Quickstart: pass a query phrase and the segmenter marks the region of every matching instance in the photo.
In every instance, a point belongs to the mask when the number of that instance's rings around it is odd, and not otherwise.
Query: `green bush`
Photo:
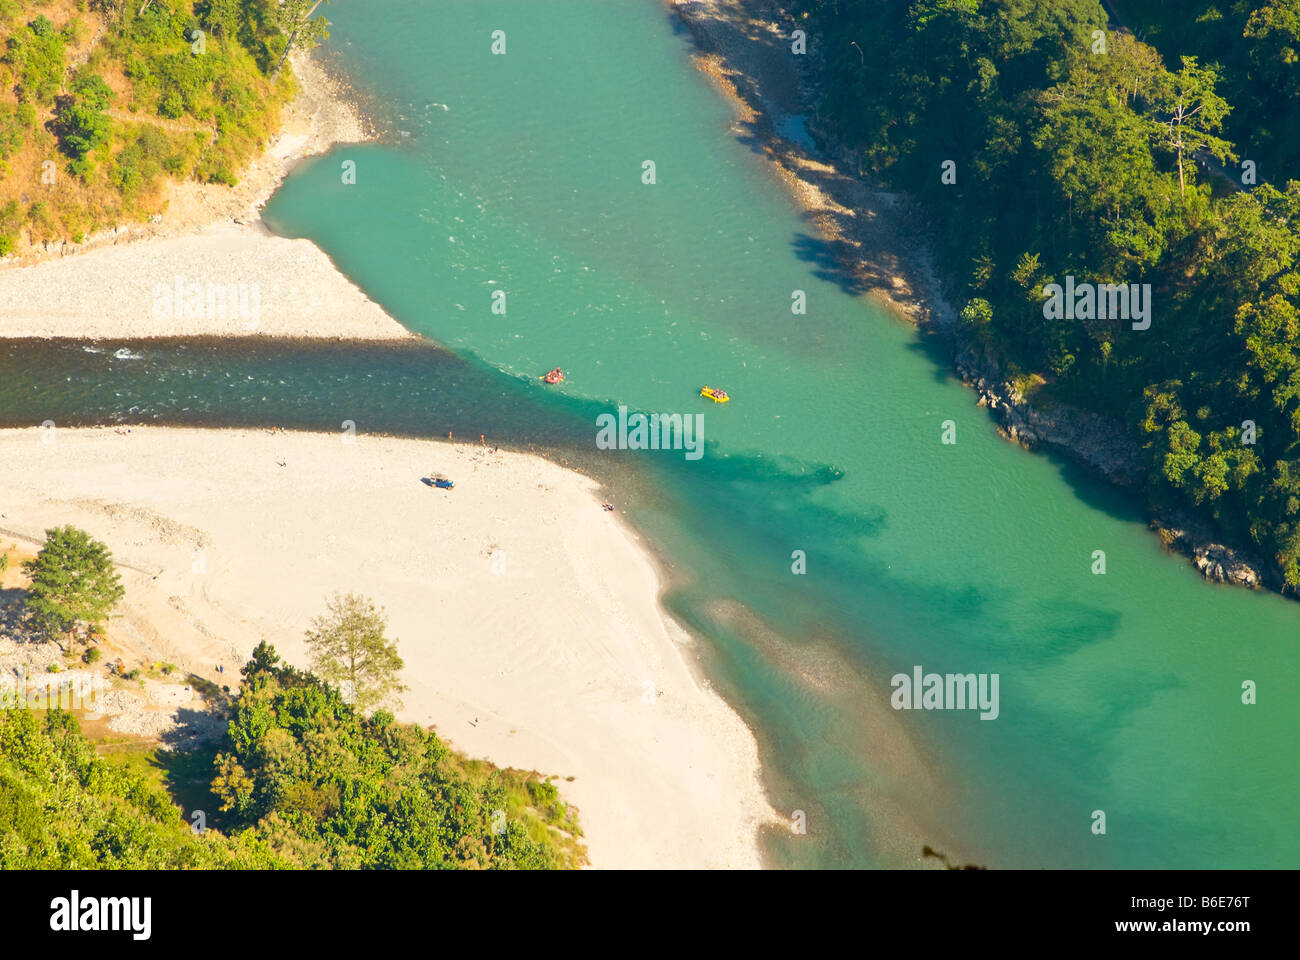
[[[108,142],[111,128],[111,119],[104,113],[90,105],[65,100],[56,112],[56,125],[64,151],[75,160],[83,160],[90,151]]]
[[[207,182],[217,183],[232,187],[238,184],[238,178],[221,162],[205,162],[199,166],[198,174],[199,178]]]
[[[185,108],[185,102],[183,97],[177,90],[168,90],[160,99],[158,106],[158,114],[164,118],[177,119],[183,115]]]
[[[75,77],[70,86],[71,92],[83,104],[98,110],[106,109],[115,97],[112,90],[100,75],[91,73],[81,72]]]
[[[25,27],[15,32],[8,40],[8,48],[4,58],[15,70],[22,100],[49,103],[59,91],[62,79],[65,55],[64,40],[48,18],[41,14]]]
[[[134,84],[138,92],[143,88],[157,86],[157,79],[147,62],[139,56],[133,54],[125,60],[124,73]]]
[[[0,158],[8,157],[19,150],[26,141],[30,129],[35,121],[35,110],[31,104],[21,103],[11,113],[5,105],[0,105]]]
[[[85,39],[87,31],[85,23],[78,17],[72,17],[67,23],[61,32],[62,36],[66,43],[76,45]]]
[[[293,864],[272,855],[254,838],[227,838],[213,831],[201,837],[193,833],[170,798],[137,772],[98,756],[70,714],[54,709],[42,716],[31,710],[0,710],[0,870],[39,869],[187,869],[288,867]]]
[[[993,320],[993,309],[988,300],[981,298],[974,298],[968,302],[961,312],[960,317],[962,321],[968,328],[975,330],[988,325]]]
[[[170,143],[165,135],[153,125],[146,125],[140,131],[136,139],[120,151],[115,160],[111,178],[124,195],[130,195],[143,185],[150,183],[163,171],[165,162],[170,158]]]
[[[552,786],[534,775],[500,770],[451,752],[436,735],[381,711],[366,719],[312,675],[281,665],[274,651],[263,643],[243,670],[244,681],[221,751],[215,755],[157,752],[141,767],[101,757],[68,712],[0,711],[0,870],[28,869],[397,868],[546,868],[579,866],[585,858],[569,821],[551,828],[519,805],[527,795],[555,801]],[[206,834],[194,835],[173,800],[144,776],[157,765],[170,783],[188,782],[207,769],[212,792],[200,805],[210,812]],[[523,787],[525,775],[541,786]]]
[[[161,45],[182,36],[183,21],[163,3],[155,3],[146,10],[143,15],[131,19],[129,29],[129,38],[137,44],[146,45]]]
[[[527,784],[528,793],[533,803],[539,807],[546,807],[555,803],[558,799],[558,791],[554,784],[546,780],[529,780]]]
[[[166,116],[179,117],[181,112],[198,113],[204,101],[210,98],[209,84],[214,80],[215,65],[213,56],[195,57],[187,51],[180,53],[172,53],[158,59],[154,64],[160,86],[165,92],[164,97],[179,96],[182,104],[181,111],[169,112]]]
[[[212,788],[234,829],[252,829],[274,850],[314,851],[312,865],[345,868],[423,869],[456,867],[549,868],[574,864],[553,841],[533,838],[523,817],[508,815],[510,780],[500,770],[474,777],[433,732],[397,722],[383,710],[368,718],[346,703],[338,691],[311,675],[280,664],[274,649],[263,643],[243,670],[244,681],[216,767]]]

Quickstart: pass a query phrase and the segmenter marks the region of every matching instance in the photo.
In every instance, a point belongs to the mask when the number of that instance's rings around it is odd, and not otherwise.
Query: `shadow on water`
[[[743,22],[737,17],[711,17],[696,12],[688,19],[672,11],[667,18],[675,35],[690,42],[690,52],[699,51],[707,55],[720,53],[723,48],[730,50],[743,49],[752,55],[754,69],[728,70],[727,77],[737,96],[747,107],[747,118],[736,123],[736,140],[758,155],[766,153],[766,142],[773,132],[768,114],[771,109],[790,111],[795,108],[793,92],[798,84],[780,39],[756,23]]]
[[[1145,523],[1149,515],[1139,491],[1123,488],[1100,479],[1089,469],[1067,455],[1052,449],[1035,449],[1035,455],[1042,455],[1058,469],[1059,475],[1077,498],[1089,507],[1123,523]]]
[[[8,341],[0,349],[0,383],[5,383],[0,426],[34,426],[51,419],[58,425],[149,424],[220,427],[278,427],[339,432],[349,420],[357,431],[409,436],[472,438],[484,433],[499,441],[506,435],[518,447],[573,446],[581,436],[571,423],[542,413],[526,385],[424,341],[367,344],[251,338],[232,343],[218,338],[162,339],[138,341],[84,342]]]
[[[859,296],[871,289],[857,273],[846,268],[845,264],[851,262],[854,255],[854,248],[848,243],[841,241],[832,242],[822,237],[803,232],[796,232],[790,244],[796,256],[802,261],[811,265],[813,275],[822,280],[836,285],[849,296]]]
[[[1059,475],[1079,501],[1115,520],[1125,523],[1145,523],[1149,515],[1140,491],[1122,487],[1099,477],[1093,469],[1058,449],[1043,445],[1033,447],[1033,457],[1044,459],[1055,467]],[[918,331],[917,336],[905,342],[905,349],[926,359],[935,384],[947,384],[961,382],[954,367],[952,347],[947,337],[941,334]],[[984,408],[989,423],[996,428],[1000,426],[1000,420],[995,410]],[[968,396],[972,405],[978,401],[978,394],[969,389]]]
[[[666,565],[665,604],[682,622],[707,639],[700,653],[723,663],[717,685],[746,719],[764,718],[759,737],[769,785],[785,801],[809,803],[800,786],[817,780],[832,740],[845,758],[845,802],[826,800],[842,817],[814,848],[782,847],[778,862],[850,866],[877,863],[865,787],[871,735],[858,714],[863,698],[888,702],[887,679],[901,664],[958,659],[976,649],[995,669],[1008,628],[1003,612],[1015,597],[1012,584],[913,582],[895,575],[873,545],[889,520],[883,507],[866,505],[840,510],[830,493],[844,476],[835,465],[721,450],[699,461],[595,448],[596,416],[611,411],[611,402],[573,397],[424,342],[367,345],[256,339],[123,341],[102,344],[28,341],[0,345],[0,382],[5,384],[0,424],[160,424],[339,431],[348,419],[362,432],[476,442],[482,433],[490,444],[536,453],[595,478],[632,518]],[[1114,633],[1118,620],[1109,612],[1062,599],[1045,604],[1044,617],[1062,626],[1057,642],[1039,652],[1044,664]],[[792,577],[792,543],[814,558],[818,576]],[[812,693],[802,685],[813,663],[838,663]],[[1058,762],[1087,773],[1091,758],[1063,750]]]
[[[903,348],[924,358],[929,364],[932,382],[941,385],[960,381],[954,365],[954,351],[950,337],[939,331],[916,329],[917,335],[906,342]],[[902,320],[911,326],[916,327],[910,321]],[[972,402],[976,397],[972,394]]]

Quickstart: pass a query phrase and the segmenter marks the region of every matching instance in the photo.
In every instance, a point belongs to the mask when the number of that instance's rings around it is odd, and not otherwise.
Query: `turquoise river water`
[[[664,560],[668,610],[701,639],[706,673],[755,730],[774,807],[807,813],[807,835],[773,829],[763,839],[768,862],[781,866],[912,866],[926,844],[993,867],[1283,867],[1297,863],[1299,605],[1271,594],[1207,585],[1184,560],[1163,553],[1135,504],[1063,463],[1013,447],[914,330],[846,289],[812,227],[733,129],[730,109],[690,64],[691,43],[658,0],[374,0],[330,6],[337,61],[392,129],[383,145],[346,146],[301,165],[268,206],[267,221],[281,234],[309,237],[396,319],[438,344],[416,349],[168,342],[132,345],[124,358],[65,345],[0,347],[5,421],[65,411],[76,419],[329,426],[351,417],[361,428],[422,435],[486,433],[506,445],[539,449],[602,478]],[[688,461],[680,451],[608,452],[596,449],[596,417],[623,404],[636,411],[703,415],[704,457]],[[891,676],[925,671],[999,674],[1000,712],[891,710]],[[734,400],[717,406],[696,395],[704,382],[727,388]],[[537,376],[560,365],[568,379],[547,389]],[[791,314],[792,291],[806,292],[807,314]],[[1106,551],[1106,575],[1091,573],[1093,550]],[[1258,684],[1258,703],[1241,703],[1244,680]],[[942,421],[955,421],[957,443],[941,444]],[[491,53],[493,30],[505,31],[506,54]],[[1106,834],[1093,833],[1094,811],[1105,811]],[[505,291],[505,313],[493,312],[493,291]],[[655,162],[655,183],[642,182],[645,160]],[[803,551],[807,573],[793,573],[795,551]]]

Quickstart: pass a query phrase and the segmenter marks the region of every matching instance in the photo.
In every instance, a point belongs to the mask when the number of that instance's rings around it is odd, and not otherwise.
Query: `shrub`
[[[172,119],[177,119],[183,115],[185,107],[184,97],[177,90],[168,90],[159,101],[158,112],[161,117]]]
[[[11,155],[22,147],[26,139],[28,130],[31,125],[32,121],[25,118],[24,106],[29,112],[33,109],[30,104],[21,104],[12,114],[8,114],[4,107],[0,106],[0,157],[6,157]]]
[[[993,309],[988,300],[981,298],[974,298],[967,303],[960,313],[961,320],[968,327],[974,329],[984,326],[990,323],[993,317]]]
[[[139,44],[150,45],[160,45],[179,36],[179,27],[174,27],[172,21],[172,12],[160,3],[156,3],[145,10],[143,15],[132,18],[129,29],[129,38]]]
[[[222,164],[202,170],[201,175],[204,179],[210,182],[223,184],[232,187],[238,184],[238,179],[229,169]]]
[[[62,36],[65,42],[75,45],[80,43],[86,37],[86,27],[84,22],[78,17],[73,17],[67,23],[62,32]]]
[[[528,793],[534,805],[540,807],[546,807],[555,803],[558,799],[558,792],[554,784],[546,780],[528,780],[527,786]]]
[[[64,151],[75,160],[83,160],[90,151],[107,142],[111,128],[111,119],[99,110],[87,104],[64,101],[56,113],[56,123]]]
[[[63,38],[45,16],[41,15],[9,38],[5,60],[14,67],[23,99],[44,103],[50,102],[59,90],[62,78],[65,54]]]
[[[79,73],[71,85],[71,92],[84,104],[99,110],[107,108],[114,98],[112,90],[100,75],[91,73]]]
[[[156,78],[146,61],[140,57],[134,55],[127,58],[124,69],[125,75],[138,86],[156,83]]]

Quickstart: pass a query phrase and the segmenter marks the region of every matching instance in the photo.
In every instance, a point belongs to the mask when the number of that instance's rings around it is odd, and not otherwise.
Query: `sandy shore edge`
[[[0,546],[34,551],[45,527],[69,522],[88,530],[113,549],[128,595],[107,636],[108,655],[136,663],[163,662],[228,685],[259,640],[265,638],[293,663],[306,664],[302,632],[335,589],[366,593],[386,608],[406,666],[404,720],[432,725],[456,747],[499,764],[559,775],[560,793],[578,807],[593,867],[750,868],[761,867],[758,832],[777,821],[761,784],[757,742],[744,722],[702,678],[690,635],[664,614],[655,564],[630,527],[599,507],[597,482],[532,455],[494,451],[476,444],[361,436],[349,444],[335,434],[137,427],[62,429],[47,443],[39,429],[0,429],[0,457],[9,467],[0,478]],[[435,490],[419,480],[434,469],[457,480],[453,491]],[[13,567],[4,586],[16,586]]]
[[[374,131],[353,105],[341,81],[332,78],[314,57],[299,55],[293,61],[300,93],[284,112],[282,128],[234,188],[188,181],[170,184],[167,211],[154,223],[120,226],[93,236],[82,245],[59,244],[0,267],[0,338],[80,338],[99,339],[210,335],[382,340],[417,339],[338,270],[323,251],[308,240],[274,237],[263,224],[260,210],[296,163],[341,144],[374,140]]]
[[[855,165],[848,155],[830,156],[818,152],[803,127],[815,97],[805,71],[796,70],[788,36],[794,25],[781,5],[771,0],[663,0],[665,9],[689,31],[694,42],[693,61],[735,112],[732,131],[766,160],[771,172],[784,186],[797,207],[828,246],[840,268],[836,279],[847,289],[872,299],[896,316],[927,333],[948,337],[956,315],[943,293],[921,218],[906,197],[875,187],[849,173]],[[968,846],[946,823],[907,805],[906,794],[890,787],[864,796],[875,814],[881,850],[924,870],[971,862]],[[922,792],[944,789],[924,749],[896,728],[889,711],[876,711],[866,726],[874,731],[870,748],[893,778],[923,784]],[[853,689],[855,668],[828,654],[822,667],[825,688]],[[778,638],[768,639],[768,656],[789,656]],[[935,843],[942,849],[928,857],[920,853]],[[896,735],[881,737],[879,731],[889,729]]]
[[[522,598],[489,596],[496,580],[459,570],[453,580],[469,592],[456,609],[477,656],[509,661],[509,649],[494,646],[470,613],[477,605],[525,636],[538,622],[585,625],[556,648],[557,673],[531,664],[528,687],[491,682],[482,662],[437,662],[435,681],[414,680],[402,718],[435,725],[455,746],[499,763],[563,774],[561,791],[579,807],[594,867],[759,867],[758,830],[777,821],[762,789],[754,734],[703,678],[687,633],[669,619],[658,602],[661,589],[651,556],[628,526],[598,510],[599,524],[584,536],[583,545],[534,568],[529,592]],[[294,58],[302,92],[286,113],[285,127],[234,190],[191,183],[174,184],[167,213],[156,223],[123,227],[0,267],[0,338],[122,338],[201,335],[403,339],[415,338],[345,278],[313,243],[270,236],[259,211],[295,163],[336,144],[373,140],[373,133],[332,78],[311,58]],[[221,472],[234,459],[231,437],[260,437],[259,433],[133,427],[129,435],[110,430],[58,431],[60,450],[77,443],[77,480],[59,481],[60,457],[28,460],[36,449],[34,431],[0,431],[14,479],[1,482],[0,540],[34,551],[45,526],[69,521],[85,526],[116,550],[132,595],[109,640],[140,661],[170,661],[215,681],[227,681],[262,636],[301,661],[301,629],[323,604],[321,590],[293,587],[281,602],[259,606],[260,591],[300,564],[285,530],[319,532],[323,517],[304,522],[296,494],[271,509],[286,522],[266,541],[232,551],[229,570],[261,570],[261,577],[228,577],[214,600],[211,578],[177,592],[194,555],[216,539],[206,527],[175,519],[170,508],[135,490],[146,476],[177,477],[175,464],[225,488],[219,497],[185,505],[184,512],[211,527],[235,523],[220,513],[231,490],[250,480]],[[225,286],[234,298],[240,283],[259,288],[259,317],[156,311],[160,286],[169,285],[184,299],[192,284]],[[571,518],[594,507],[594,482],[536,458],[501,453],[511,477],[548,475],[528,488],[563,490]],[[371,591],[393,616],[416,629],[408,580],[390,549],[370,569],[392,574]],[[536,516],[500,510],[490,518],[468,513],[461,543],[486,539],[492,528],[520,529],[530,545],[545,537]],[[453,466],[480,468],[469,448],[442,443]],[[136,711],[121,729],[166,729],[167,721]],[[422,675],[431,662],[403,646],[410,673]],[[359,488],[335,475],[324,499]],[[363,516],[381,497],[358,498],[347,516]],[[602,616],[590,614],[592,587],[601,587]],[[506,662],[499,674],[514,676],[518,667]],[[607,675],[611,663],[623,664],[617,678]],[[24,489],[17,476],[40,478]],[[339,437],[315,438],[335,448]],[[394,600],[392,581],[404,585]]]
[[[772,170],[829,246],[842,268],[841,282],[877,301],[919,327],[937,331],[950,328],[957,315],[944,296],[925,235],[917,225],[924,222],[904,196],[875,187],[845,172],[855,166],[850,155],[823,157],[790,136],[791,126],[801,126],[813,97],[807,78],[795,69],[784,8],[770,0],[663,0],[666,8],[689,30],[696,44],[695,63],[734,108],[740,130],[771,164]]]

